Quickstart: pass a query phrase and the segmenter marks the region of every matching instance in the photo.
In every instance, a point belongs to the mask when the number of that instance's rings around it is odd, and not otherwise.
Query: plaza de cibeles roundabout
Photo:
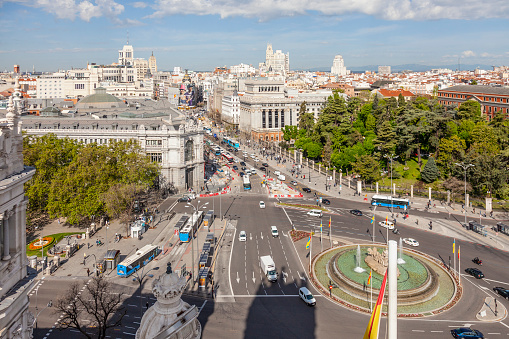
[[[388,255],[387,246],[382,244],[358,244],[333,247],[318,254],[312,259],[313,281],[323,294],[329,296],[337,302],[349,308],[362,312],[371,313],[378,297],[384,276],[388,266]],[[398,317],[420,317],[436,315],[452,307],[461,297],[462,289],[455,275],[440,261],[428,255],[413,249],[403,248],[400,240],[398,251],[397,306]],[[382,310],[384,316],[387,311],[387,304],[385,301]],[[333,288],[329,291],[331,284]]]

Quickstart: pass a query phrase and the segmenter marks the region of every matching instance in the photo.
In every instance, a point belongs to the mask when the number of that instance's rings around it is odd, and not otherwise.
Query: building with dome
[[[127,107],[126,103],[122,100],[118,98],[113,95],[106,93],[106,89],[102,87],[96,88],[96,89],[94,94],[87,96],[79,101],[76,105],[76,109],[89,110],[114,108]]]

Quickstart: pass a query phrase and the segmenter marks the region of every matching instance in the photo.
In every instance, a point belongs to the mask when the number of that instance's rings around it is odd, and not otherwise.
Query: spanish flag
[[[367,285],[369,285],[371,281],[372,272],[370,269],[370,273],[368,278]]]
[[[311,241],[311,235],[310,235],[307,243],[306,244],[306,249],[309,249]]]
[[[331,217],[330,215],[329,225],[329,229],[331,229]]]
[[[386,217],[386,223],[388,223],[388,214]]]
[[[453,255],[455,252],[455,238],[453,241]]]
[[[460,260],[460,246],[458,246],[458,251],[457,256],[458,254],[458,260]]]
[[[375,306],[365,333],[363,339],[378,339],[378,335],[380,322],[381,312],[383,301],[384,296],[387,277],[387,272],[386,270],[382,283],[377,301]]]

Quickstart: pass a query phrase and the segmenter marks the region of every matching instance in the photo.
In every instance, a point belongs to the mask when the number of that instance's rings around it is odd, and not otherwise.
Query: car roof
[[[242,234],[246,234],[246,232],[244,231],[240,231],[241,236]]]
[[[277,230],[277,227],[275,226],[271,226],[271,229],[274,230],[274,229]]]
[[[301,287],[299,290],[303,292],[305,294],[311,294],[311,292],[306,288],[308,287]]]

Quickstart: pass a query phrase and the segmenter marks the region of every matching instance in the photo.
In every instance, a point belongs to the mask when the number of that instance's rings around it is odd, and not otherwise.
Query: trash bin
[[[37,256],[35,255],[28,257],[29,262],[29,266],[32,268],[36,269],[37,267]]]

